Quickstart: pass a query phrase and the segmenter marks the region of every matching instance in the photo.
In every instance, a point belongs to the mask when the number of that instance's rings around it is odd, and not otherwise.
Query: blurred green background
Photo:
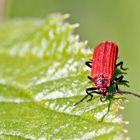
[[[80,23],[80,27],[75,32],[80,35],[80,40],[88,40],[88,47],[93,48],[100,42],[106,40],[111,40],[115,42],[119,45],[119,60],[124,60],[125,66],[129,68],[128,73],[126,79],[130,81],[130,89],[122,87],[126,90],[129,90],[134,92],[138,92],[140,95],[140,53],[140,1],[138,0],[85,0],[26,0],[7,0],[6,3],[5,18],[45,18],[48,14],[57,12],[64,13],[69,13],[71,16],[71,18],[67,20],[71,23]],[[134,97],[126,97],[129,99],[129,103],[125,104],[125,109],[123,112],[125,120],[127,120],[131,123],[125,128],[128,128],[128,134],[132,140],[140,140],[140,134],[139,132],[140,128],[140,113],[139,109],[140,104],[140,100]]]

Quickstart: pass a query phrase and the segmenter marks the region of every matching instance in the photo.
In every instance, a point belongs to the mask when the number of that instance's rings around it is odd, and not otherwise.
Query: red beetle
[[[121,75],[114,76],[115,69],[119,67],[120,67],[121,70],[125,70],[127,69],[123,68],[123,63],[122,61],[117,64],[116,63],[117,58],[118,54],[118,46],[114,43],[110,41],[106,41],[101,43],[94,49],[93,57],[91,61],[87,61],[85,64],[91,68],[91,78],[89,75],[88,78],[94,83],[95,87],[87,88],[86,91],[87,95],[85,97],[75,104],[76,105],[83,101],[85,99],[89,96],[92,97],[87,101],[89,101],[92,99],[93,95],[93,93],[99,94],[100,96],[100,100],[103,101],[102,99],[108,95],[108,94],[112,94],[112,95],[116,93],[123,94],[128,94],[133,95],[140,98],[140,95],[126,91],[120,91],[118,88],[118,84],[124,83],[123,84],[127,85],[128,81],[122,79],[125,76]],[[110,92],[109,89],[112,86],[116,87],[115,88],[115,90]]]

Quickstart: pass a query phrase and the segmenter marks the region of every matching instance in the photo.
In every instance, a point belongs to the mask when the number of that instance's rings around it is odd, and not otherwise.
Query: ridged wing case
[[[118,47],[115,43],[106,41],[107,42],[104,42],[98,45],[94,50],[92,62],[92,66],[91,73],[93,81],[99,77],[102,76],[106,79],[111,80],[114,73],[114,72],[116,65],[116,61],[118,53]],[[108,87],[110,84],[111,83],[108,83]]]

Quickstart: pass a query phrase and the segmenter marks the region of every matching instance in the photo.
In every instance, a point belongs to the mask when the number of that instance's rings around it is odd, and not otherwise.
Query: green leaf
[[[44,139],[88,139],[105,140],[122,139],[126,139],[125,132],[123,125],[125,124],[119,112],[121,108],[120,104],[120,100],[113,100],[111,107],[110,112],[106,114],[108,107],[108,101],[103,103],[99,101],[99,96],[95,95],[93,100],[90,102],[84,101],[75,107],[74,104],[86,95],[85,90],[87,87],[94,86],[87,79],[87,75],[90,75],[90,70],[84,65],[85,61],[91,58],[92,53],[89,49],[85,49],[86,42],[79,42],[78,36],[72,34],[73,30],[76,28],[77,24],[72,25],[64,21],[68,15],[55,14],[50,16],[44,20],[18,20],[8,21],[0,24],[0,103],[0,139]],[[100,120],[105,115],[103,121]]]

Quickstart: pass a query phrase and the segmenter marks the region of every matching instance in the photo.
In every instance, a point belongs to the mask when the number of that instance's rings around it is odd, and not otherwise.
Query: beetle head
[[[108,91],[107,88],[99,88],[99,90],[102,96],[106,96]]]

